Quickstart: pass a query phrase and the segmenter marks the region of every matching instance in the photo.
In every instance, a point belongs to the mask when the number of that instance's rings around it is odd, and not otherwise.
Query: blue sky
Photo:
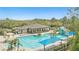
[[[50,19],[54,17],[57,18],[61,18],[65,16],[66,16],[68,11],[67,12],[67,7],[0,7],[0,19],[6,18],[17,19],[17,20],[21,19],[19,20],[24,19],[29,19],[40,18],[45,19],[43,18],[47,19]]]

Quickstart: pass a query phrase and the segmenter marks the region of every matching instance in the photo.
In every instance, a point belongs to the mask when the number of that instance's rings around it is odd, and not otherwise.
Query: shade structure
[[[40,41],[41,44],[46,45],[56,42],[56,41],[60,39],[56,37],[51,37],[50,39],[46,39],[42,41]]]
[[[64,35],[71,36],[77,34],[74,32],[68,32]]]

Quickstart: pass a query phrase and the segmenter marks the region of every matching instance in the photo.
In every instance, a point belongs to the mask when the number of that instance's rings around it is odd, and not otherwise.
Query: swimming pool
[[[53,43],[62,39],[62,40],[67,39],[68,36],[63,35],[59,35],[59,34],[54,36],[49,34],[45,34],[41,35],[40,36],[38,35],[34,35],[26,36],[18,37],[18,38],[20,42],[21,45],[22,43],[22,47],[25,48],[32,48],[32,49],[36,48],[41,47],[45,44],[45,45],[49,45],[49,44]],[[74,34],[72,32],[68,32],[67,35],[69,35],[69,36]]]

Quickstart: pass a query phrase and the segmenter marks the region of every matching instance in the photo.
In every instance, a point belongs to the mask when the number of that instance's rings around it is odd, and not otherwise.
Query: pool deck
[[[13,35],[16,37],[28,36],[31,35],[38,35],[39,33],[35,33],[37,34],[19,34]],[[50,32],[42,32],[44,33],[40,33],[42,34],[48,33]]]
[[[3,43],[5,40],[6,39],[2,36],[0,36],[0,51],[7,49],[5,47],[5,43]]]

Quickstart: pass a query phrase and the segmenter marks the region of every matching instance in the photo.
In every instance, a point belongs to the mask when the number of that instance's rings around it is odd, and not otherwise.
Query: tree
[[[8,18],[6,18],[6,20],[11,20]]]
[[[71,26],[69,28],[73,31],[74,31],[79,28],[77,27],[78,23],[75,23],[79,21],[78,19],[79,13],[79,8],[70,8],[68,9],[69,13],[68,11],[68,17],[70,20],[69,19],[70,23],[69,24],[67,24]]]
[[[19,40],[20,39],[16,39],[12,40],[8,40],[7,42],[9,45],[8,44],[8,49],[7,50],[9,51],[15,49],[13,48],[17,48],[17,51],[19,51],[19,47],[22,46],[22,45]]]
[[[77,7],[71,7],[73,8],[68,8],[68,12],[69,11],[67,14],[69,17],[70,19],[73,15],[74,16],[78,17],[79,15],[79,8]]]
[[[67,23],[67,17],[65,15],[62,19],[63,26],[65,26]]]
[[[50,20],[54,21],[57,19],[53,18]]]
[[[68,9],[69,11],[68,15],[69,15],[70,22],[71,22],[69,27],[71,28],[69,29],[75,32],[75,37],[73,37],[72,43],[70,47],[72,49],[70,50],[77,51],[79,50],[79,33],[78,35],[79,27],[78,28],[79,23],[78,25],[79,19],[78,20],[79,12],[79,8],[72,8]]]

